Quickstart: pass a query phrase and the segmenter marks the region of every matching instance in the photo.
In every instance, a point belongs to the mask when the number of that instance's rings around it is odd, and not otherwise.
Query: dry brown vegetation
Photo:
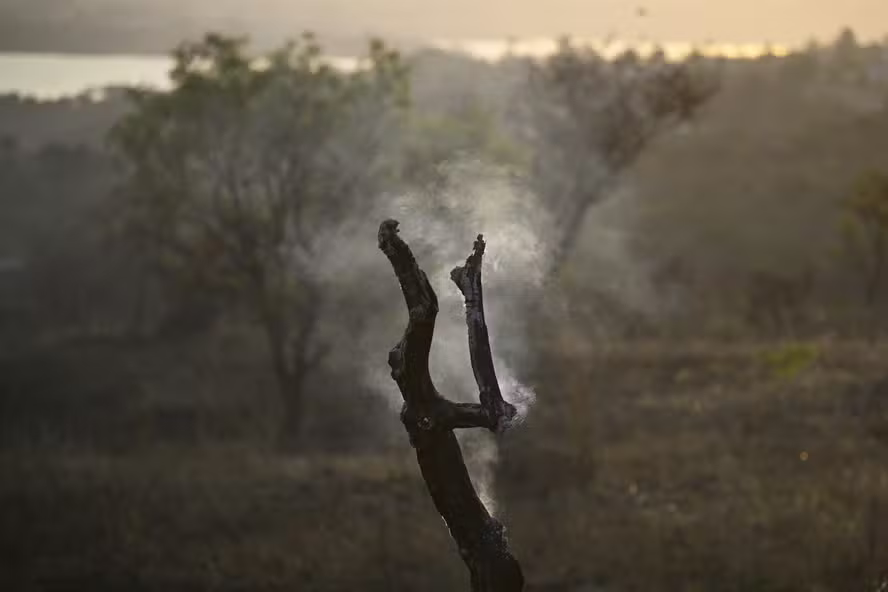
[[[540,398],[527,425],[507,440],[497,478],[498,512],[508,522],[514,550],[524,563],[531,590],[866,590],[888,565],[888,389],[884,381],[885,346],[862,342],[822,342],[798,344],[638,343],[553,347],[553,376],[540,376]],[[116,454],[76,446],[36,445],[6,449],[0,459],[0,546],[3,550],[2,587],[11,590],[454,590],[465,586],[465,573],[456,553],[441,554],[450,544],[404,443],[361,454],[318,453],[288,460],[243,440],[241,444],[190,444],[146,446]]]

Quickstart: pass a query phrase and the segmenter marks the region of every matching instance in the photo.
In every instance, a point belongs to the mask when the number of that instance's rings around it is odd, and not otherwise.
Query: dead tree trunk
[[[498,433],[508,428],[516,412],[514,407],[503,400],[495,373],[484,316],[481,282],[481,265],[485,244],[480,234],[465,265],[454,269],[451,276],[465,298],[471,364],[480,394],[480,404],[458,404],[443,398],[432,384],[428,364],[438,306],[437,298],[425,274],[418,266],[409,247],[397,234],[398,221],[386,220],[381,224],[378,236],[379,246],[391,262],[401,287],[409,313],[409,321],[403,338],[389,353],[389,363],[404,400],[401,417],[417,456],[420,469],[435,506],[445,521],[464,561],[469,569],[472,592],[520,592],[523,588],[523,577],[518,561],[509,553],[503,526],[490,515],[474,491],[453,429],[480,427]]]

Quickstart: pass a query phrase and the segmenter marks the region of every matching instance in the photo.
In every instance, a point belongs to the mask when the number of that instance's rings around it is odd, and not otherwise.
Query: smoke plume
[[[353,281],[355,290],[339,290],[374,302],[379,314],[364,320],[357,335],[349,335],[352,346],[343,357],[342,363],[359,361],[366,386],[390,402],[394,412],[403,402],[386,363],[387,353],[400,338],[407,320],[403,300],[385,257],[374,248],[378,221],[393,217],[401,222],[400,230],[437,293],[440,308],[430,359],[431,375],[441,395],[458,402],[478,401],[478,390],[471,370],[462,296],[450,279],[450,271],[465,261],[478,234],[483,234],[487,243],[483,271],[486,315],[497,374],[504,398],[519,409],[519,421],[526,416],[536,397],[533,388],[525,383],[517,371],[529,352],[521,311],[544,287],[551,248],[546,238],[553,236],[547,213],[527,187],[526,181],[507,168],[492,166],[476,160],[457,160],[441,164],[438,177],[440,181],[429,187],[386,195],[359,217],[326,236],[332,248],[322,249],[325,259],[317,268],[323,270],[325,282]],[[477,429],[458,433],[475,486],[490,511],[494,510],[493,471],[497,458],[495,439]]]

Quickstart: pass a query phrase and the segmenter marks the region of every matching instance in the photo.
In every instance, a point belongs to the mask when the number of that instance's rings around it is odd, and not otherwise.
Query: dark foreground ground
[[[539,399],[530,420],[503,444],[497,471],[497,512],[509,527],[515,552],[522,561],[532,590],[874,592],[888,561],[888,348],[867,343],[810,343],[756,345],[633,343],[586,349],[575,344],[554,348],[552,367],[539,380]],[[405,441],[363,452],[315,453],[287,458],[250,443],[177,442],[111,450],[35,439],[31,443],[9,442],[0,454],[0,591],[226,591],[466,590],[466,572],[427,496]]]

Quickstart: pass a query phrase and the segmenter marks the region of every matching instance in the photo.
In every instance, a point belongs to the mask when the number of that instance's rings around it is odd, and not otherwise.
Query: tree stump
[[[471,365],[480,394],[480,403],[465,404],[449,401],[439,394],[431,380],[428,363],[438,308],[437,298],[425,274],[419,267],[409,247],[398,235],[398,221],[386,220],[379,226],[378,245],[389,259],[400,283],[409,314],[408,324],[402,339],[389,353],[391,375],[398,385],[404,401],[400,417],[416,453],[422,475],[436,508],[445,521],[462,557],[469,569],[472,592],[514,592],[523,590],[524,579],[519,563],[509,552],[503,525],[491,516],[479,498],[470,480],[461,451],[453,430],[459,428],[484,428],[500,434],[509,427],[516,415],[516,409],[503,399],[495,372],[484,315],[481,275],[481,267],[485,244],[480,234],[475,242],[473,251],[464,265],[453,269],[451,278],[464,296]]]

